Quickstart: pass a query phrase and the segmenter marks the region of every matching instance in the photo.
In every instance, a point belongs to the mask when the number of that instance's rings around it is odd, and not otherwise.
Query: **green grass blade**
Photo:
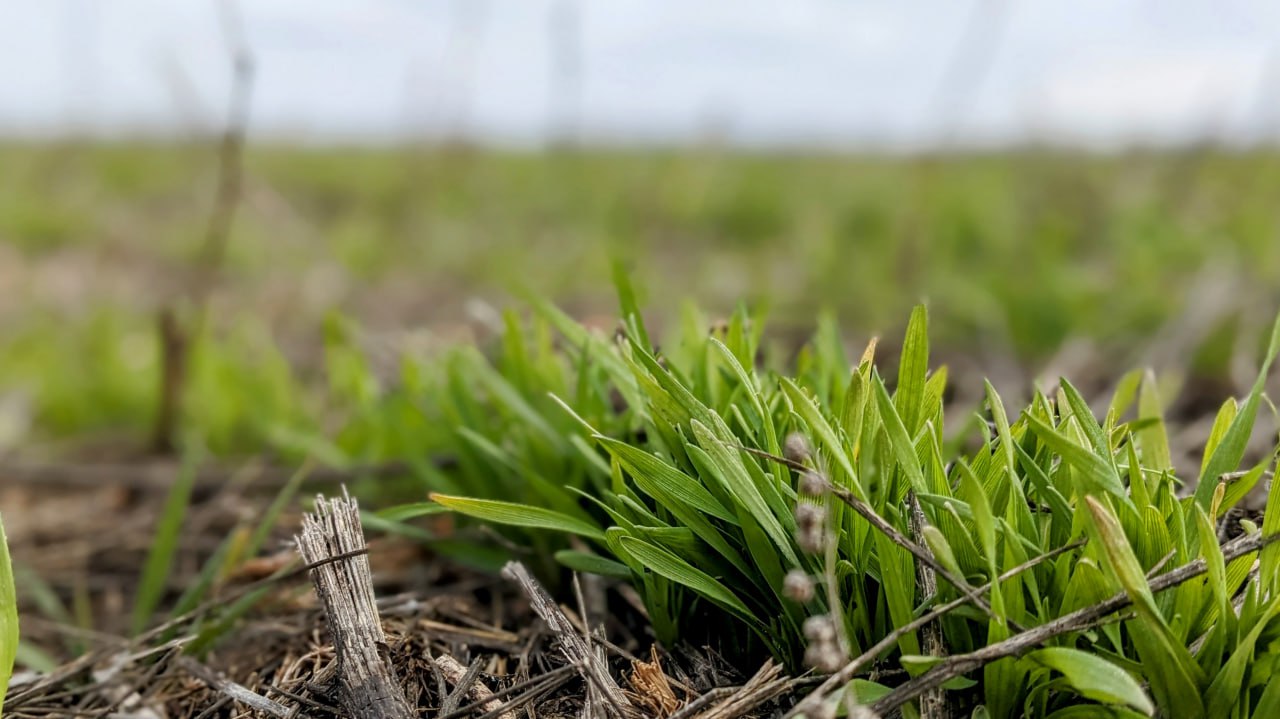
[[[894,394],[894,402],[903,423],[908,433],[913,436],[919,429],[922,423],[921,413],[924,402],[924,391],[928,369],[929,343],[927,331],[927,308],[922,304],[914,307],[908,323],[899,366],[897,387]]]
[[[775,455],[781,454],[780,448],[772,416],[767,410],[758,388],[752,377],[735,355],[725,344],[713,337],[708,340],[712,348],[717,352],[745,390],[748,399],[756,413],[760,417],[765,436],[765,450]]]
[[[574,550],[562,550],[554,553],[554,558],[562,565],[574,571],[593,574],[625,580],[632,579],[632,574],[629,568],[624,564],[595,554]]]
[[[1269,591],[1271,596],[1280,596],[1280,542],[1274,542],[1262,549],[1259,558],[1259,582],[1264,591]],[[1262,536],[1270,536],[1280,533],[1280,485],[1273,477],[1264,513],[1262,527]],[[1280,460],[1274,468],[1280,471]]]
[[[277,522],[284,509],[292,502],[302,485],[313,469],[313,462],[309,460],[301,465],[290,477],[274,498],[262,516],[254,530],[244,551],[249,558],[256,555],[265,543],[272,530],[276,528]]]
[[[825,455],[836,463],[850,488],[860,498],[865,499],[866,497],[848,456],[844,449],[839,437],[813,399],[793,381],[784,377],[781,381],[781,386],[793,409],[817,436],[821,447],[826,449]]]
[[[195,581],[185,589],[172,609],[171,616],[179,616],[193,609],[204,599],[207,592],[217,579],[220,572],[230,564],[243,558],[256,556],[276,524],[280,514],[294,497],[312,469],[312,464],[308,461],[295,472],[277,494],[246,542],[236,541],[244,536],[236,529],[224,539],[206,561]]]
[[[1217,539],[1217,530],[1205,511],[1197,505],[1193,505],[1196,526],[1200,542],[1200,554],[1206,563],[1208,579],[1207,585],[1214,595],[1218,605],[1218,617],[1221,618],[1229,609],[1230,596],[1227,589],[1225,560]]]
[[[1094,453],[1099,457],[1111,458],[1111,451],[1106,432],[1098,422],[1087,402],[1078,390],[1065,378],[1060,378],[1060,388],[1062,393],[1066,398],[1079,427],[1083,430],[1091,443]]]
[[[1131,634],[1153,692],[1164,711],[1174,716],[1201,717],[1206,714],[1201,696],[1203,673],[1185,646],[1174,637],[1157,606],[1144,573],[1114,514],[1101,502],[1091,496],[1084,498],[1112,571],[1134,603],[1140,626]]]
[[[182,593],[174,604],[170,616],[180,616],[194,609],[217,580],[219,575],[227,566],[227,560],[237,540],[244,537],[238,528],[224,538],[205,562],[195,580]],[[174,635],[172,631],[165,635],[166,641]]]
[[[741,459],[738,455],[739,450],[728,446],[713,434],[712,430],[695,420],[691,424],[698,443],[716,463],[729,494],[737,498],[745,509],[756,521],[774,544],[776,549],[782,553],[786,562],[791,565],[798,565],[799,561],[791,540],[778,518],[769,507],[760,488],[752,480]],[[773,487],[768,487],[766,491],[773,491]]]
[[[880,568],[880,577],[886,606],[893,626],[902,626],[912,621],[916,598],[915,560],[912,555],[882,532],[876,531],[873,536],[872,544],[875,548]],[[919,631],[906,633],[898,641],[898,645],[903,654],[910,655],[920,654]]]
[[[1219,408],[1205,444],[1200,471],[1202,475],[1206,470],[1210,461],[1234,420],[1239,410],[1239,406],[1234,398],[1228,397]]]
[[[932,491],[928,485],[914,445],[903,421],[889,396],[882,380],[878,376],[873,376],[876,399],[884,427],[888,435],[893,453],[899,468],[907,478],[914,491],[918,493],[928,493]]]
[[[190,501],[191,494],[202,450],[190,448],[185,453],[182,466],[175,479],[159,518],[151,546],[140,577],[132,615],[132,631],[135,635],[145,629],[161,600],[167,586],[168,576],[178,547],[182,527]]]
[[[195,638],[188,643],[185,648],[186,653],[197,656],[201,655],[227,635],[238,620],[272,593],[273,588],[268,585],[252,590],[237,599],[220,612],[217,616],[201,627]],[[271,576],[282,576],[291,569],[282,569]]]
[[[1084,697],[1103,703],[1128,706],[1148,716],[1154,715],[1155,707],[1138,682],[1126,672],[1110,662],[1096,655],[1067,647],[1051,647],[1032,652],[1027,658],[1063,674],[1069,684]]]
[[[1033,414],[1028,412],[1024,416],[1029,426],[1043,442],[1060,455],[1065,462],[1077,470],[1085,485],[1081,494],[1104,492],[1127,504],[1131,502],[1112,463],[1077,443]]]
[[[634,287],[623,263],[616,259],[612,262],[612,278],[617,292],[623,319],[633,326],[637,333],[637,339],[649,352],[653,347],[645,326]]]
[[[1253,717],[1273,717],[1280,716],[1280,681],[1271,681],[1265,688],[1258,702],[1254,707]]]
[[[1260,400],[1270,368],[1280,350],[1280,315],[1277,315],[1263,361],[1254,384],[1246,400],[1237,413],[1221,441],[1212,452],[1210,458],[1203,468],[1195,495],[1196,502],[1204,508],[1208,508],[1220,476],[1236,470],[1243,459],[1259,408]]]
[[[19,640],[16,647],[13,665],[19,665],[35,671],[47,674],[55,670],[61,663],[43,649],[30,642]],[[0,685],[0,711],[3,707],[3,696],[5,692],[5,687]],[[0,679],[7,683],[8,679],[3,671],[0,671]]]
[[[394,522],[399,522],[423,516],[430,516],[450,512],[449,508],[436,502],[416,502],[390,507],[376,512],[377,516],[382,519]]]
[[[621,441],[597,435],[597,440],[622,463],[640,488],[669,507],[677,503],[691,507],[711,516],[733,524],[737,523],[736,516],[726,508],[703,486],[698,481],[655,456]]]
[[[753,615],[746,605],[724,585],[714,578],[698,569],[669,551],[632,536],[624,536],[619,539],[626,551],[643,565],[657,574],[692,590],[721,606],[734,612],[744,619],[750,619]]]
[[[1262,479],[1267,469],[1271,464],[1271,459],[1269,458],[1256,465],[1242,476],[1226,484],[1223,498],[1216,515],[1221,517],[1253,490]]]
[[[505,525],[539,529],[546,529],[574,534],[603,542],[605,533],[597,526],[585,520],[548,509],[504,501],[458,497],[432,493],[431,500],[459,513],[482,520]]]
[[[1231,716],[1233,709],[1248,695],[1242,696],[1245,675],[1251,665],[1255,660],[1255,649],[1259,638],[1273,617],[1280,613],[1280,597],[1272,600],[1257,619],[1252,629],[1237,643],[1228,660],[1210,685],[1206,693],[1207,714],[1212,717]],[[1254,717],[1267,717],[1276,715],[1255,711]],[[1280,683],[1273,678],[1271,684]]]
[[[13,571],[16,585],[22,587],[22,595],[23,599],[33,604],[38,612],[48,619],[66,625],[74,625],[75,621],[57,591],[44,580],[38,573],[27,567],[19,565]]]
[[[505,408],[542,438],[550,447],[557,447],[562,441],[562,436],[548,421],[544,414],[532,406],[519,391],[485,360],[476,353],[474,359],[467,363],[473,377],[488,391],[494,402]]]
[[[1108,413],[1118,417],[1122,415],[1129,409],[1138,393],[1143,376],[1143,370],[1135,369],[1128,372],[1117,382],[1116,387],[1108,407]]]
[[[927,524],[922,527],[923,538],[930,551],[941,565],[956,576],[964,576],[965,572],[961,568],[950,545],[945,536],[939,529]]]
[[[0,711],[2,711],[6,693],[16,656],[19,638],[19,631],[16,590],[11,561],[2,519],[0,517]]]
[[[1152,469],[1161,470],[1172,469],[1171,455],[1163,415],[1163,407],[1154,373],[1148,369],[1143,376],[1139,391],[1138,404],[1138,415],[1140,419],[1154,419],[1156,422],[1138,431],[1137,435],[1142,447],[1144,465]]]
[[[1037,494],[1038,499],[1048,505],[1051,511],[1055,524],[1069,527],[1071,522],[1072,510],[1068,501],[1054,484],[1047,474],[1035,461],[1021,445],[1015,445],[1015,450],[1027,481]]]
[[[996,426],[997,436],[999,440],[1005,466],[1011,478],[1016,477],[1017,458],[1015,445],[1012,438],[1009,420],[1002,399],[990,381],[984,380],[985,390],[989,409]]]
[[[997,568],[997,533],[995,519],[987,497],[980,482],[965,462],[961,461],[957,464],[961,477],[958,494],[959,498],[968,503],[971,510],[983,553],[992,578],[998,575]]]

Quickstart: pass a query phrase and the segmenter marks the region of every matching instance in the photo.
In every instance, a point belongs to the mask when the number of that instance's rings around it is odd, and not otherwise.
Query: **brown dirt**
[[[333,717],[339,704],[334,655],[324,616],[303,572],[278,581],[263,578],[297,563],[288,539],[300,523],[297,512],[286,513],[261,556],[249,558],[224,571],[206,604],[171,628],[172,637],[153,631],[132,640],[125,639],[134,589],[164,492],[117,487],[54,489],[18,485],[0,489],[15,562],[38,572],[42,581],[69,607],[79,600],[92,610],[92,631],[47,618],[30,600],[21,604],[23,636],[66,661],[53,674],[18,673],[5,706],[5,717],[127,716],[142,719],[182,719],[192,717],[266,716],[229,699],[220,680],[229,680],[300,716]],[[475,667],[474,681],[498,694],[498,705],[521,707],[519,717],[578,717],[587,694],[584,681],[560,652],[555,639],[514,586],[495,576],[461,568],[404,539],[386,536],[370,541],[369,553],[391,661],[413,705],[431,715],[476,703],[442,678],[433,657],[451,657],[454,666]],[[739,686],[759,667],[732,667],[709,651],[682,647],[679,662],[656,648],[632,592],[622,585],[608,585],[603,624],[611,672],[648,716],[665,717],[712,689]],[[251,528],[265,501],[244,492],[244,482],[233,482],[221,491],[200,494],[190,508],[166,603],[191,583],[222,537]],[[269,587],[250,613],[206,652],[190,656],[179,651],[241,596],[261,586]],[[667,681],[662,701],[651,703],[656,681]],[[565,612],[580,626],[579,613],[566,605]]]

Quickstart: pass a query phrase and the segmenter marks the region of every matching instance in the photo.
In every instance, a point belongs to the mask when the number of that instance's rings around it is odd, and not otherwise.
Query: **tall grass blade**
[[[929,345],[927,329],[927,308],[922,304],[914,307],[908,323],[899,365],[898,382],[894,397],[896,408],[907,431],[912,437],[918,431],[922,423],[921,413],[924,402],[924,391],[928,369]]]
[[[134,634],[142,632],[153,615],[160,602],[167,587],[170,570],[179,545],[181,531],[189,504],[196,473],[203,451],[190,441],[184,453],[181,467],[175,479],[160,515],[152,542],[138,585],[138,590],[133,609],[131,629]]]
[[[1163,415],[1163,403],[1160,396],[1155,376],[1151,370],[1147,370],[1143,376],[1139,391],[1138,404],[1138,415],[1140,419],[1153,419],[1154,423],[1138,431],[1138,438],[1142,446],[1144,464],[1149,468],[1162,471],[1173,468]]]
[[[1259,408],[1260,400],[1270,368],[1280,350],[1280,315],[1277,315],[1259,373],[1247,398],[1240,408],[1222,439],[1202,469],[1195,495],[1195,501],[1207,510],[1220,476],[1236,470],[1243,459]]]
[[[912,489],[919,494],[931,491],[924,476],[922,467],[907,428],[890,398],[882,380],[876,374],[873,379],[877,404],[883,421],[883,425],[889,437],[891,448],[900,470],[906,477]]]
[[[0,517],[0,712],[2,712],[6,693],[16,656],[19,638],[16,589],[8,547],[2,519]]]
[[[1134,555],[1118,520],[1103,503],[1091,496],[1085,498],[1099,538],[1107,556],[1110,568],[1134,603],[1140,627],[1131,634],[1153,692],[1164,711],[1176,716],[1196,718],[1206,715],[1201,695],[1203,674],[1188,650],[1174,637],[1157,606],[1141,566]]]

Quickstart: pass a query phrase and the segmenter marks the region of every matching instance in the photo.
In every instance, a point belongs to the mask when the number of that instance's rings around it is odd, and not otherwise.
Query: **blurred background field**
[[[1026,382],[1058,356],[1087,353],[1093,361],[1191,367],[1226,378],[1239,327],[1249,342],[1280,298],[1280,156],[1209,149],[1098,155],[1045,150],[929,156],[785,154],[733,150],[508,152],[408,146],[394,149],[297,149],[254,147],[245,158],[242,198],[212,299],[211,333],[275,345],[296,368],[317,369],[321,321],[329,312],[342,312],[371,335],[414,334],[429,347],[471,339],[529,293],[552,299],[577,317],[606,321],[615,313],[609,261],[620,258],[629,267],[655,322],[674,323],[687,300],[725,316],[741,301],[766,313],[773,332],[799,340],[811,332],[819,311],[831,311],[852,337],[896,333],[913,302],[927,300],[935,317],[935,341],[943,351],[987,364],[987,375],[1018,369]],[[12,143],[0,149],[0,384],[12,408],[25,406],[35,435],[47,438],[106,428],[145,428],[155,411],[159,347],[155,318],[205,273],[200,253],[216,180],[217,152],[207,145]]]

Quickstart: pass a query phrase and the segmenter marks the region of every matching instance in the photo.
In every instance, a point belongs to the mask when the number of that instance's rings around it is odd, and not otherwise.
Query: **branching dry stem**
[[[1132,601],[1128,594],[1120,593],[1106,600],[1063,616],[1045,624],[1017,634],[1007,639],[967,654],[954,656],[917,677],[896,688],[873,706],[874,711],[886,714],[917,698],[924,692],[949,680],[1002,658],[1018,655],[1056,636],[1088,628],[1113,613],[1130,605]],[[1206,572],[1206,563],[1202,558],[1155,577],[1149,584],[1153,593],[1177,586]],[[1280,538],[1279,533],[1264,537],[1259,534],[1240,538],[1223,546],[1224,561],[1229,561],[1258,550]]]

